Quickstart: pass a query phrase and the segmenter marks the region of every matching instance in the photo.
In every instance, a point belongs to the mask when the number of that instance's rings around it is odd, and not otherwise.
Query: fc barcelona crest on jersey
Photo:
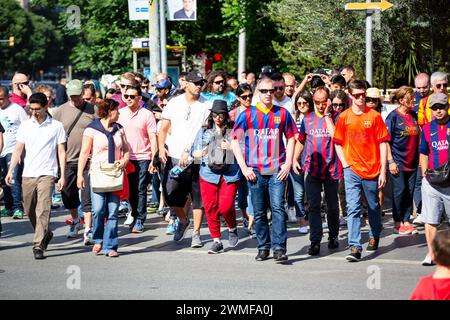
[[[364,121],[364,127],[366,128],[370,128],[372,126],[372,122],[368,120]]]
[[[274,119],[274,123],[279,124],[281,121],[281,117],[277,116],[275,116]]]

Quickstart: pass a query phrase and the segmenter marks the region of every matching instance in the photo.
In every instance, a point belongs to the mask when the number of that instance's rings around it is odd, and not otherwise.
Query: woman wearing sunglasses
[[[230,134],[233,124],[229,119],[227,104],[225,100],[215,100],[212,105],[211,112],[205,124],[198,133],[194,142],[192,155],[195,159],[195,163],[200,163],[200,189],[209,229],[211,236],[214,240],[208,253],[215,254],[223,252],[223,245],[221,241],[220,224],[220,214],[227,224],[229,237],[228,240],[230,247],[235,247],[238,243],[238,237],[236,219],[236,213],[234,207],[234,203],[240,178],[240,169],[234,157],[231,147],[231,139]]]
[[[417,122],[417,115],[413,110],[415,101],[413,88],[407,86],[403,86],[393,93],[391,97],[392,102],[399,103],[399,107],[390,113],[386,119],[386,125],[390,135],[390,139],[388,151],[388,161],[390,176],[392,183],[393,216],[394,222],[394,233],[403,235],[414,234],[418,232],[409,221],[413,208],[413,196],[414,192],[419,158],[418,153],[420,128]]]
[[[299,152],[300,143],[296,142],[292,169],[289,175],[289,178],[293,186],[294,194],[294,203],[296,215],[299,223],[299,233],[304,234],[308,234],[308,226],[305,220],[305,204],[304,195],[305,191],[304,184],[304,173],[301,168],[301,160]],[[300,130],[301,122],[305,116],[314,110],[313,96],[308,91],[304,90],[296,95],[294,100],[295,112],[295,118],[294,118],[298,130]],[[297,142],[298,135],[297,133],[296,140]]]
[[[246,227],[250,236],[253,238],[257,236],[254,227],[254,220],[253,209],[246,178],[241,174],[240,182],[238,190],[238,194],[237,201],[242,214],[244,227]],[[229,112],[230,121],[235,122],[238,117],[240,113],[244,111],[251,106],[251,103],[253,96],[252,90],[250,85],[246,83],[240,84],[236,90],[237,101],[237,106]]]

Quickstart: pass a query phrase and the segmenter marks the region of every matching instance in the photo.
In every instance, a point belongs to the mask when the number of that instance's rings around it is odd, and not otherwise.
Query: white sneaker
[[[328,229],[328,223],[327,222],[323,222],[322,224],[322,228],[324,229]]]
[[[90,228],[89,230],[84,232],[84,245],[92,245],[93,243],[92,239],[93,235],[92,231]]]
[[[304,227],[299,227],[298,232],[301,234],[307,234],[309,231],[309,226],[302,226]]]
[[[413,224],[418,225],[424,225],[424,221],[423,223],[422,218],[420,214],[419,213],[413,221]]]
[[[291,223],[296,223],[297,221],[296,213],[295,208],[289,208],[287,212],[288,217],[288,221]]]
[[[422,266],[431,266],[435,265],[434,261],[430,258],[432,257],[427,254],[425,258],[422,262]]]
[[[129,211],[127,215],[127,218],[124,223],[125,226],[129,226],[134,222],[134,218],[131,213],[131,211]]]

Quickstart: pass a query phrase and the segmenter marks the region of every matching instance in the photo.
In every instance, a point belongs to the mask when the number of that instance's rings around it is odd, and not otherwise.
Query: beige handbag
[[[97,193],[104,192],[111,192],[118,191],[123,189],[123,182],[124,174],[123,170],[119,168],[113,163],[106,163],[99,162],[91,164],[90,179],[92,191]]]

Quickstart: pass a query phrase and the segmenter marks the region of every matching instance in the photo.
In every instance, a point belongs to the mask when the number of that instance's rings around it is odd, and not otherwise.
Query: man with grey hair
[[[448,96],[447,92],[448,74],[441,72],[434,72],[431,76],[431,84],[433,92],[430,96],[422,98],[419,104],[418,111],[418,123],[421,127],[433,120],[431,111],[430,106],[430,102],[429,98],[430,98],[434,95],[432,94],[443,93]]]
[[[285,81],[285,95],[292,99],[293,96],[296,88],[296,80],[295,76],[291,73],[287,73],[287,72],[282,75]]]

